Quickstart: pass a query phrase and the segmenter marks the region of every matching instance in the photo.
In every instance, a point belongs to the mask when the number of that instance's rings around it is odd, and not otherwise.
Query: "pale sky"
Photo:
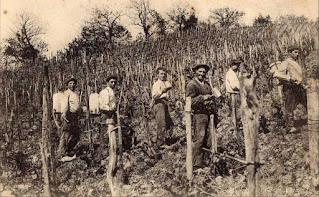
[[[0,32],[1,40],[10,36],[12,27],[14,26],[14,20],[17,14],[24,11],[36,15],[38,20],[42,23],[46,30],[46,34],[41,37],[49,46],[49,51],[54,53],[60,49],[64,49],[71,40],[78,36],[80,32],[85,20],[89,19],[89,13],[90,9],[97,6],[100,7],[107,5],[112,9],[127,13],[122,19],[122,23],[135,35],[139,30],[137,27],[132,25],[128,8],[131,0],[1,0],[1,19],[0,17],[1,27]],[[259,14],[266,15],[270,15],[273,20],[282,15],[292,14],[297,15],[302,15],[314,21],[318,16],[318,0],[150,0],[152,8],[164,15],[172,9],[176,4],[187,3],[195,8],[196,14],[200,20],[204,21],[208,19],[210,9],[215,9],[225,7],[230,7],[242,11],[246,13],[243,19],[243,23],[250,25]]]

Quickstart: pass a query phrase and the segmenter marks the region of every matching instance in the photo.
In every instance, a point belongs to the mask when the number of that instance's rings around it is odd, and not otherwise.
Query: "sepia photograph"
[[[319,0],[0,0],[0,197],[230,197],[319,197]]]

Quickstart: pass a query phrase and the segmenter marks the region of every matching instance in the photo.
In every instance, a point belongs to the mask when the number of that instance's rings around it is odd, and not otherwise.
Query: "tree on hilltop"
[[[215,24],[221,27],[228,28],[238,25],[241,19],[245,14],[244,12],[233,9],[227,7],[225,8],[221,8],[213,10],[210,10],[210,14],[209,19]]]
[[[4,55],[12,57],[17,61],[31,60],[33,61],[42,53],[47,51],[47,44],[40,39],[40,35],[46,34],[43,27],[36,18],[32,15],[28,13],[21,13],[17,15],[13,32],[12,36],[6,39],[6,43],[4,51]]]

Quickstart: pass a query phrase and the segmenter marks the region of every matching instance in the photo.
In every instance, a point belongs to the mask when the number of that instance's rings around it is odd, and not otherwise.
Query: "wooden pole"
[[[118,127],[119,149],[119,159],[121,159],[123,151],[122,133],[121,125],[120,112],[121,99],[122,99],[124,93],[124,89],[125,79],[122,83],[122,85],[120,93],[119,100],[117,106],[117,121]]]
[[[235,94],[231,93],[230,96],[231,94],[231,118],[235,129],[237,130],[237,126],[236,113],[237,113],[236,110],[236,105]]]
[[[308,120],[309,142],[309,148],[310,164],[311,174],[313,177],[313,183],[316,188],[319,184],[319,99],[318,84],[319,80],[317,79],[312,78],[308,79],[308,81],[309,86],[307,90],[307,102]]]
[[[258,151],[257,153],[258,147],[258,140],[259,118],[259,108],[258,101],[256,93],[255,80],[255,76],[251,75],[244,71],[239,73],[240,87],[241,108],[242,116],[242,120],[244,132],[245,142],[246,161],[248,164],[247,168],[248,174],[248,188],[249,196],[254,197],[260,196],[259,177],[259,170],[258,163],[259,165]]]
[[[49,137],[49,129],[48,124],[49,119],[48,114],[49,111],[48,106],[48,67],[44,65],[44,78],[43,97],[43,101],[42,106],[43,110],[42,125],[42,139],[40,143],[40,150],[41,154],[43,175],[44,183],[44,191],[43,195],[47,197],[47,196],[51,196],[50,188],[49,169],[48,167],[49,161],[48,162],[49,154],[48,156],[49,145],[48,141]]]
[[[116,136],[114,128],[114,120],[112,119],[107,119],[108,128],[109,142],[109,161],[107,175],[107,181],[111,190],[112,196],[120,196],[119,189],[118,191],[117,186],[115,182],[115,171],[117,164],[117,149]]]
[[[92,59],[91,57],[91,59],[87,65],[86,66],[86,76],[85,80],[86,84],[86,89],[85,98],[87,110],[86,111],[86,119],[85,117],[86,123],[86,130],[89,131],[89,150],[92,157],[94,152],[93,141],[93,132],[90,128],[90,111],[89,100],[89,96],[91,92],[91,90],[89,82],[89,74],[90,68],[89,70],[89,65]],[[85,64],[85,58],[84,56],[83,61],[84,59],[83,64]]]
[[[210,127],[211,143],[211,149],[212,153],[217,153],[217,141],[216,130],[214,120],[214,115],[210,115]]]
[[[192,146],[192,127],[191,108],[191,97],[187,97],[186,100],[185,110],[186,126],[186,130],[187,148],[186,162],[187,178],[188,180],[192,180],[193,174],[193,165]]]

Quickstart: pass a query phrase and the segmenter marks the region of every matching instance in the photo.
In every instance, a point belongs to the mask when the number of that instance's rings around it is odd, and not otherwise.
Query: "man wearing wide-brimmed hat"
[[[191,81],[187,84],[186,91],[186,97],[191,97],[191,105],[193,113],[194,134],[193,137],[193,157],[194,167],[203,167],[203,153],[202,149],[206,144],[207,138],[205,138],[208,127],[210,115],[214,113],[214,107],[213,96],[210,85],[206,82],[206,75],[210,68],[208,65],[202,64],[198,64],[200,65],[195,65],[192,69],[195,75]]]
[[[279,80],[279,85],[282,85],[283,89],[284,99],[284,103],[283,107],[286,109],[282,109],[284,112],[286,120],[287,128],[289,132],[295,132],[297,129],[294,121],[294,111],[296,108],[296,106],[305,108],[307,100],[306,97],[306,92],[302,85],[303,79],[303,73],[302,68],[297,61],[300,53],[300,48],[296,45],[291,45],[287,48],[288,56],[279,66],[277,70],[272,75]]]
[[[63,132],[60,139],[58,153],[61,157],[66,156],[70,156],[74,154],[74,150],[73,149],[78,142],[79,142],[81,133],[80,130],[79,124],[80,102],[79,95],[75,92],[77,81],[74,77],[72,77],[66,81],[67,86],[67,90],[64,93],[64,98],[66,98],[62,101],[63,103],[64,109],[62,109],[62,113],[61,115],[63,123]]]
[[[163,146],[166,141],[167,140],[169,135],[168,131],[172,125],[172,121],[168,110],[169,97],[168,92],[172,87],[171,83],[167,80],[167,69],[164,67],[160,67],[156,69],[157,79],[157,81],[153,84],[152,89],[152,105],[155,117],[157,130],[156,139],[156,143],[158,147]]]

